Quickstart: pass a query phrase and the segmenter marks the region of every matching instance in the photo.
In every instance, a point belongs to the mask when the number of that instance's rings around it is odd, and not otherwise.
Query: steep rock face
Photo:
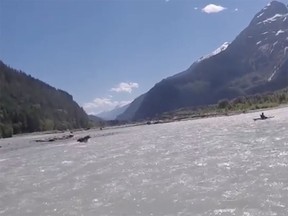
[[[288,11],[287,7],[283,4],[275,1],[273,1],[257,14],[253,19],[248,27],[243,31],[240,34],[231,45],[231,50],[235,53],[237,57],[241,59],[243,64],[246,64],[250,66],[248,73],[261,71],[262,75],[264,75],[264,78],[269,78],[275,67],[279,67],[285,60],[288,47],[288,42],[287,38],[288,34]]]
[[[145,97],[133,116],[133,119],[142,119],[154,117],[164,112],[183,107],[215,103],[221,99],[225,98],[229,99],[240,95],[244,95],[280,89],[284,87],[288,86],[287,73],[288,37],[288,8],[283,4],[273,0],[254,17],[248,27],[239,34],[231,44],[226,43],[209,55],[201,58],[190,66],[191,67],[185,71],[165,79],[158,83],[144,95]]]

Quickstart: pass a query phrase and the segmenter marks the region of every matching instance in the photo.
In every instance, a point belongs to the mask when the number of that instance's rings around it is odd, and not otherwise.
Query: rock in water
[[[88,135],[87,136],[79,138],[79,139],[76,140],[79,142],[86,142],[90,139],[88,138],[92,138]]]

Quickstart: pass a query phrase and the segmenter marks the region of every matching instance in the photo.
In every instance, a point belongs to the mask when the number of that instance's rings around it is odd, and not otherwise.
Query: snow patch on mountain
[[[270,51],[270,55],[274,50],[275,46],[279,43],[278,42],[277,40],[276,42],[274,42],[271,50]]]
[[[285,47],[284,50],[284,55],[286,56],[288,52],[288,47]]]
[[[274,16],[267,19],[262,22],[264,23],[268,23],[266,22],[270,23],[275,21],[279,18],[282,18],[287,16],[287,14],[282,15],[284,14],[275,14]]]
[[[268,34],[270,32],[265,32],[263,33],[261,34],[263,35]]]
[[[276,73],[277,72],[276,68],[268,79],[268,82],[270,82]]]
[[[226,50],[228,47],[230,43],[229,42],[225,42],[225,43],[220,46],[220,47],[215,50],[210,54],[205,56],[203,56],[196,62],[199,62],[205,59],[207,59],[220,53]]]
[[[263,12],[256,17],[259,18],[265,13]]]
[[[281,34],[286,32],[280,29],[275,35],[275,36],[279,36],[277,35]]]

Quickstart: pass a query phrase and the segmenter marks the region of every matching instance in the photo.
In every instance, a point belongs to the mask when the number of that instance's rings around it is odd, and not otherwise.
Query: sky
[[[163,79],[185,70],[195,61],[216,49],[225,42],[232,42],[235,38],[249,23],[256,13],[266,6],[271,1],[267,0],[0,0],[0,59],[6,64],[43,81],[56,88],[64,90],[73,96],[74,100],[90,114],[95,114],[127,104],[137,97],[151,89],[155,84]],[[288,0],[282,0],[287,5]]]

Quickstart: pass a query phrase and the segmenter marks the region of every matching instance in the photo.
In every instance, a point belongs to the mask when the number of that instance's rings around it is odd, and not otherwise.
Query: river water
[[[221,215],[259,216],[288,215],[288,108],[264,111],[266,115],[276,117],[263,121],[253,121],[260,113],[251,113],[225,117],[219,117],[162,124],[108,129],[100,131],[96,130],[75,133],[75,138],[70,140],[47,143],[36,143],[34,140],[53,135],[29,135],[0,140],[0,209],[0,215],[15,216],[55,216],[86,216],[113,215],[126,216],[143,215],[147,216],[178,215],[196,216]],[[76,138],[89,134],[92,138],[86,143],[77,143]]]

